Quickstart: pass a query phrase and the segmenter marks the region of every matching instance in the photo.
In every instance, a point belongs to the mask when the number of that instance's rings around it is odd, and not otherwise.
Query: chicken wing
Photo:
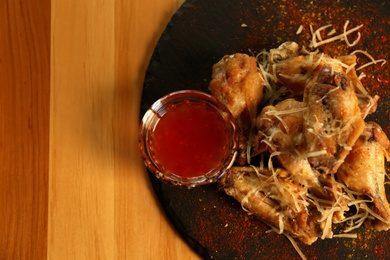
[[[325,206],[320,202],[317,207],[326,209],[330,207],[338,201],[340,209],[333,215],[334,221],[341,221],[344,217],[344,211],[348,210],[347,203],[344,198],[340,198],[342,189],[334,179],[332,175],[321,174],[313,168],[309,162],[310,156],[316,156],[315,152],[311,154],[307,152],[307,143],[303,132],[304,126],[304,115],[307,110],[303,103],[292,99],[287,99],[274,106],[268,106],[263,109],[256,121],[256,126],[259,132],[255,139],[255,151],[259,153],[267,151],[276,156],[278,161],[287,172],[293,181],[302,185],[308,189],[312,195],[312,199],[320,199],[327,202]],[[268,165],[272,170],[272,161]]]
[[[387,200],[384,185],[386,173],[385,168],[385,160],[390,149],[390,141],[377,123],[365,123],[364,119],[376,110],[378,96],[371,97],[365,89],[355,71],[356,55],[349,55],[333,58],[322,53],[300,50],[297,43],[287,42],[263,56],[264,68],[259,65],[264,74],[259,74],[255,59],[243,54],[237,54],[225,57],[213,67],[213,79],[210,84],[210,89],[213,95],[227,106],[236,120],[240,133],[240,148],[237,162],[241,165],[246,165],[247,146],[253,142],[255,156],[261,153],[264,160],[268,155],[268,164],[261,162],[262,167],[247,166],[243,167],[232,167],[218,182],[219,188],[240,202],[244,209],[254,213],[266,223],[310,245],[319,237],[323,239],[333,237],[332,224],[347,220],[353,220],[362,217],[366,226],[379,230],[390,230],[390,205]],[[264,101],[268,104],[258,113],[264,84],[268,84]],[[351,205],[356,205],[357,215],[346,218]],[[348,230],[360,225],[362,221]]]
[[[256,127],[259,132],[255,139],[255,150],[258,154],[268,150],[271,154],[275,154],[282,166],[291,174],[293,179],[299,183],[308,187],[319,186],[318,173],[312,170],[308,160],[304,157],[305,153],[306,145],[305,139],[302,133],[303,129],[303,116],[305,109],[303,102],[300,102],[293,99],[287,99],[274,106],[268,106],[263,109],[256,121]]]
[[[379,96],[371,97],[366,90],[359,79],[354,68],[357,63],[356,59],[356,55],[348,55],[332,58],[326,54],[314,52],[300,51],[298,45],[294,42],[285,42],[277,48],[270,50],[270,56],[269,61],[271,74],[275,76],[277,85],[285,87],[290,90],[293,96],[299,96],[303,95],[305,88],[312,85],[317,82],[324,65],[328,67],[329,71],[345,74],[349,77],[350,83],[358,98],[358,102],[363,118],[376,111]]]
[[[378,230],[386,230],[390,229],[390,206],[387,200],[384,184],[386,174],[385,165],[385,159],[387,156],[387,151],[390,147],[390,143],[380,126],[375,123],[371,122],[366,125],[364,133],[360,136],[354,147],[338,170],[337,175],[351,191],[360,193],[363,200],[364,195],[372,199],[373,203],[367,203],[370,209],[379,216],[373,219],[369,218],[364,223],[368,226]]]
[[[226,105],[236,121],[239,131],[239,153],[236,160],[239,164],[244,165],[247,161],[246,154],[253,128],[252,123],[257,115],[259,106],[261,102],[263,94],[263,79],[258,71],[256,59],[245,54],[237,53],[238,54],[224,56],[220,61],[213,66],[212,77],[209,87],[212,95]]]
[[[312,203],[306,197],[307,192],[306,188],[296,184],[284,176],[287,174],[283,169],[276,169],[275,174],[268,170],[259,168],[249,167],[233,167],[219,182],[219,188],[223,190],[242,204],[243,207],[262,219],[266,223],[279,229],[280,232],[285,232],[309,245],[316,241],[322,234],[324,225],[318,222],[320,215]]]
[[[306,87],[304,94],[304,102],[307,107],[304,116],[304,131],[307,145],[306,150],[308,154],[319,154],[309,158],[309,162],[315,169],[324,173],[335,173],[344,160],[363,131],[365,125],[361,113],[356,95],[347,75],[336,72],[332,72],[329,67],[324,66],[321,71],[317,82],[311,87]]]
[[[351,69],[345,69],[343,72],[347,74],[350,80],[352,86],[358,98],[358,104],[361,111],[362,117],[365,118],[370,114],[374,113],[377,108],[377,102],[380,96],[376,95],[371,97],[365,88],[358,77],[355,68]],[[344,64],[349,68],[357,64],[357,59],[355,55],[348,55],[342,56],[336,58]]]
[[[321,70],[324,65],[331,66],[333,71],[343,72],[343,63],[339,60],[330,58],[328,55],[311,52],[301,53],[299,50],[299,46],[294,42],[284,42],[282,45],[275,49],[271,49],[269,61],[271,74],[275,75],[276,79],[276,83],[280,86],[284,86],[292,92],[293,96],[299,96],[303,95],[305,89],[308,85],[312,85],[317,79]]]

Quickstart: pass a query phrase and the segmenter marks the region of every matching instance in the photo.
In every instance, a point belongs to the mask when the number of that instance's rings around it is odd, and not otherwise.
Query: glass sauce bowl
[[[161,180],[172,185],[182,186],[190,188],[215,182],[230,168],[235,159],[237,147],[237,128],[231,115],[226,107],[212,96],[204,92],[192,90],[184,90],[171,93],[156,101],[145,114],[141,122],[139,130],[139,146],[144,163],[151,173]]]

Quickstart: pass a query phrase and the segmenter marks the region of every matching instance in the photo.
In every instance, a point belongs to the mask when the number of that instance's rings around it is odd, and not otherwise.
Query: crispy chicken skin
[[[356,95],[347,75],[336,72],[331,72],[330,68],[324,66],[320,74],[317,82],[311,87],[306,88],[304,94],[304,102],[308,109],[304,113],[304,132],[307,145],[306,150],[307,153],[323,152],[323,154],[309,157],[309,161],[313,168],[324,173],[335,173],[363,131],[365,125],[361,113]]]
[[[309,162],[313,168],[324,173],[335,173],[364,129],[364,118],[376,110],[378,96],[372,97],[368,96],[357,75],[355,69],[348,69],[356,63],[356,55],[341,56],[335,59],[325,55],[312,53],[305,55],[299,53],[298,45],[293,42],[286,42],[277,48],[270,51],[270,66],[277,78],[278,84],[287,87],[296,96],[303,95],[303,104],[307,109],[304,114],[304,132],[307,146],[305,153],[312,154],[323,151],[325,154],[310,157]]]
[[[213,66],[212,75],[212,79],[209,86],[212,95],[226,105],[229,110],[235,119],[239,130],[239,153],[236,161],[241,165],[247,163],[246,152],[249,139],[251,135],[252,123],[254,119],[257,115],[259,106],[261,102],[263,94],[263,80],[258,71],[256,59],[245,54],[237,53],[237,54],[224,56],[220,61]]]
[[[236,163],[247,166],[246,153],[248,142],[253,144],[252,156],[261,154],[261,165],[267,164],[262,159],[268,159],[267,168],[250,166],[233,167],[218,181],[218,187],[241,203],[242,207],[256,215],[269,225],[275,227],[309,245],[319,238],[333,238],[332,224],[350,220],[350,226],[346,232],[358,227],[364,222],[366,226],[379,230],[390,230],[390,205],[387,200],[384,185],[386,173],[385,168],[385,161],[390,150],[390,141],[378,124],[372,122],[366,123],[364,118],[376,111],[378,96],[371,97],[365,89],[355,71],[356,55],[349,55],[332,58],[322,53],[302,51],[295,42],[286,42],[277,48],[269,51],[268,61],[265,65],[268,81],[263,81],[256,67],[256,60],[243,54],[237,54],[225,57],[213,67],[213,79],[210,84],[210,89],[213,95],[227,106],[236,120],[240,133],[240,150]],[[263,88],[268,82],[265,99],[266,105],[259,111]],[[348,214],[353,204],[357,208],[357,214],[350,218]]]
[[[307,84],[311,81],[316,79],[320,66],[313,67],[313,63],[318,61],[321,55],[300,55],[299,50],[299,46],[294,42],[286,42],[275,49],[271,49],[269,61],[271,73],[275,75],[277,79],[277,83],[279,86],[283,86],[290,90],[296,96],[302,95]]]
[[[304,186],[317,198],[331,202],[337,201],[341,192],[341,188],[336,184],[332,176],[323,175],[311,167],[307,155],[307,143],[303,132],[304,128],[304,116],[306,109],[303,102],[300,102],[293,99],[287,99],[274,106],[268,106],[263,109],[256,121],[256,127],[259,132],[255,139],[255,151],[258,153],[266,151],[276,154],[278,161],[287,172],[289,176],[294,182]],[[348,209],[346,199],[341,198],[339,202],[343,209],[334,215],[334,220],[342,220],[344,211]]]
[[[383,221],[376,219],[367,219],[365,222],[366,226],[374,228],[378,230],[386,230],[390,229],[390,206],[387,200],[385,190],[384,184],[386,172],[385,167],[385,158],[390,147],[390,143],[380,126],[372,122],[368,122],[364,132],[360,137],[351,151],[337,172],[337,176],[342,180],[349,189],[367,196],[374,201],[368,205],[373,211],[381,217]]]
[[[303,125],[304,103],[292,99],[287,99],[274,106],[265,106],[256,121],[256,126],[258,133],[255,139],[255,152],[260,153],[266,151],[271,153],[276,153],[278,160],[282,165],[292,176],[294,180],[303,185],[310,187],[319,186],[318,178],[319,174],[311,169],[309,162],[300,155],[305,154],[306,144],[303,133]],[[287,112],[289,111],[297,111],[295,112]]]
[[[269,61],[271,70],[277,79],[277,83],[279,86],[283,86],[290,90],[293,96],[302,96],[307,86],[311,86],[317,81],[324,69],[324,66],[328,67],[329,71],[340,73],[348,76],[351,86],[358,96],[358,102],[363,118],[376,111],[379,96],[370,97],[363,86],[358,77],[355,69],[351,69],[356,63],[356,55],[348,55],[332,58],[327,55],[319,53],[314,53],[304,54],[299,51],[299,46],[294,42],[285,42],[277,48],[270,50],[270,56]]]
[[[355,69],[352,69],[347,72],[345,70],[345,72],[348,76],[356,94],[358,98],[359,103],[359,107],[361,111],[362,117],[365,118],[370,114],[374,113],[376,111],[378,98],[380,97],[378,95],[372,96],[374,97],[369,96],[363,85],[359,79],[358,77]],[[347,55],[345,56],[341,56],[337,58],[340,61],[344,64],[348,66],[352,66],[352,65],[356,64],[357,60],[355,59],[357,59],[355,55]]]
[[[294,237],[309,245],[316,241],[322,234],[323,224],[318,222],[320,216],[315,207],[307,201],[305,188],[292,182],[289,178],[283,176],[287,173],[281,169],[277,169],[278,175],[273,177],[271,172],[265,169],[249,167],[233,167],[219,182],[219,188],[240,202],[242,206],[254,214],[268,224],[278,228],[282,228],[280,221],[283,221],[283,230]],[[277,181],[280,185],[275,185]]]
[[[299,46],[294,42],[287,42],[274,49],[270,50],[270,57],[269,61],[272,73],[277,76],[277,85],[285,87],[291,91],[293,95],[297,96],[302,95],[307,85],[311,85],[316,82],[323,66],[331,63],[334,71],[339,72],[343,72],[343,68],[342,64],[339,60],[333,59],[326,55],[313,53],[307,54],[303,54],[299,52]]]

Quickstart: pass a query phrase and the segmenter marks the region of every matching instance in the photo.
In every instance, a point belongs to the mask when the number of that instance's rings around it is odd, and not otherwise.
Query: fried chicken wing
[[[212,95],[226,105],[236,121],[239,131],[239,153],[236,160],[240,164],[247,163],[246,152],[251,134],[252,124],[257,115],[259,106],[261,102],[263,94],[263,80],[258,71],[256,59],[245,54],[237,53],[237,54],[224,56],[220,61],[213,66],[212,79],[209,86]]]
[[[304,103],[308,108],[305,112],[304,130],[307,146],[306,151],[310,154],[319,154],[309,158],[310,164],[316,169],[324,173],[335,173],[363,131],[365,125],[361,113],[356,95],[347,75],[336,72],[331,72],[330,68],[324,66],[319,76],[318,81],[311,87],[306,87],[304,95]]]
[[[376,111],[379,96],[371,97],[366,90],[359,79],[354,68],[357,63],[356,59],[356,55],[348,55],[332,58],[325,54],[321,53],[303,51],[299,51],[299,46],[294,42],[285,42],[277,48],[270,50],[270,54],[269,63],[272,74],[275,75],[277,85],[285,87],[290,90],[293,96],[299,96],[303,94],[307,86],[311,86],[317,81],[325,66],[332,72],[336,72],[344,74],[349,77],[350,83],[358,98],[358,102],[363,118]]]
[[[323,223],[319,223],[320,214],[306,197],[307,192],[305,188],[296,184],[284,176],[286,174],[284,170],[280,169],[276,169],[277,174],[273,175],[271,171],[259,168],[249,167],[233,167],[219,182],[219,187],[242,204],[242,206],[260,218],[266,223],[286,232],[304,243],[309,245],[316,241],[322,234],[324,226]]]
[[[294,96],[303,94],[306,87],[316,82],[323,66],[331,64],[333,71],[343,72],[343,63],[336,59],[332,59],[327,55],[316,53],[312,53],[304,54],[299,52],[299,46],[294,42],[286,42],[277,48],[270,50],[270,56],[269,60],[271,72],[276,76],[278,85],[283,86],[290,90]]]
[[[302,133],[303,129],[303,116],[305,109],[303,102],[300,102],[293,99],[289,99],[281,102],[274,106],[268,106],[263,109],[256,121],[256,127],[259,132],[255,139],[255,151],[258,153],[263,152],[268,150],[271,154],[275,154],[282,165],[292,176],[297,182],[308,187],[312,187],[319,186],[318,173],[312,170],[308,160],[304,157],[305,153],[306,145],[305,139]]]
[[[386,230],[390,229],[390,205],[387,200],[384,184],[386,172],[385,167],[385,159],[390,146],[390,142],[380,127],[380,126],[375,123],[371,122],[366,125],[364,133],[359,138],[352,150],[346,158],[344,163],[342,164],[337,172],[337,176],[343,181],[348,188],[363,195],[367,196],[373,200],[373,203],[368,203],[370,208],[382,218],[368,219],[364,222],[368,226],[380,230]]]
[[[253,213],[269,225],[309,245],[319,238],[333,238],[332,224],[351,220],[351,225],[346,232],[358,227],[364,222],[366,226],[379,230],[390,230],[390,205],[387,199],[384,186],[386,173],[385,168],[385,161],[390,150],[390,141],[378,124],[372,122],[365,123],[365,118],[376,110],[379,96],[370,96],[355,72],[356,55],[349,55],[333,58],[323,53],[306,51],[293,42],[286,42],[280,46],[264,54],[262,66],[258,64],[261,74],[256,66],[256,60],[244,54],[237,54],[225,57],[213,67],[213,78],[210,84],[210,89],[213,95],[227,106],[236,120],[240,133],[238,164],[247,166],[246,149],[251,142],[254,147],[252,156],[261,154],[261,167],[248,166],[231,168],[218,182],[218,187],[241,203],[243,208]],[[267,87],[265,91],[264,106],[259,112],[259,106],[262,98],[263,84]],[[352,204],[356,206],[357,214],[350,217]],[[268,159],[268,165],[263,159]]]
[[[342,190],[337,184],[332,176],[323,175],[314,169],[309,162],[310,157],[315,155],[307,152],[307,143],[303,132],[304,126],[304,114],[307,109],[302,102],[297,101],[293,99],[287,99],[274,106],[268,106],[263,109],[256,121],[256,126],[259,132],[255,139],[255,149],[258,153],[266,151],[276,155],[278,161],[287,172],[289,176],[294,182],[304,186],[311,192],[313,197],[326,201],[331,204],[338,200]],[[344,211],[348,211],[347,203],[344,198],[339,198],[340,209],[334,216],[335,221],[341,221],[344,217]],[[325,208],[330,205],[320,205]],[[272,165],[267,166],[272,167]]]

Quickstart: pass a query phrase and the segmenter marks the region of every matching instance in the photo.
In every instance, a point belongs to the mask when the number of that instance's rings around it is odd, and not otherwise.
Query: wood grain
[[[49,160],[49,117],[50,69],[50,0],[39,1],[6,1],[0,1],[0,163],[0,259],[46,259],[47,246],[48,178]]]
[[[155,45],[171,16],[180,5],[182,1],[115,1],[101,0],[94,3],[90,1],[72,1],[52,2],[52,55],[50,137],[49,225],[48,256],[55,259],[59,255],[74,259],[193,259],[197,257],[181,239],[167,220],[154,195],[138,152],[137,139],[140,98],[144,74]]]
[[[0,4],[0,198],[0,259],[199,259],[177,233],[165,215],[153,191],[138,151],[138,133],[140,100],[145,72],[154,48],[166,25],[183,0],[115,0],[60,0],[24,1],[2,0]]]
[[[155,197],[151,193],[152,189],[139,155],[137,144],[140,100],[144,75],[155,45],[165,26],[182,1],[156,1],[148,0],[143,2],[139,1],[123,1],[117,2],[115,19],[116,40],[115,44],[116,54],[116,65],[115,114],[114,118],[115,134],[115,223],[124,228],[115,229],[118,259],[192,259],[196,257],[182,241],[167,221]]]
[[[48,259],[56,259],[59,255],[71,259],[114,259],[114,180],[113,131],[112,120],[113,116],[114,64],[114,8],[111,0],[99,0],[97,1],[53,1],[52,9],[51,96],[50,135],[50,175],[49,182]]]

